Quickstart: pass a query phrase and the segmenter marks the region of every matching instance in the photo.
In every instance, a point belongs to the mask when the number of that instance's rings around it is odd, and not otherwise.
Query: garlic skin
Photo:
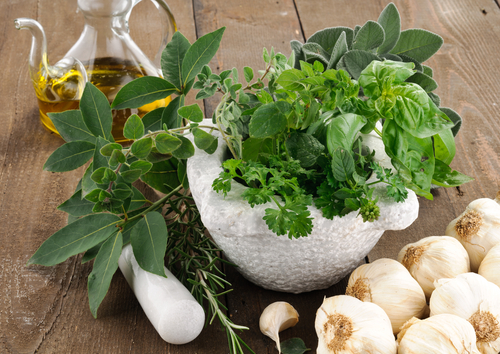
[[[446,229],[445,234],[453,237],[459,240],[468,252],[470,259],[472,272],[477,272],[481,262],[492,247],[500,242],[500,206],[498,198],[494,200],[487,198],[483,198],[472,201],[463,213],[449,224]]]
[[[298,313],[293,306],[286,302],[274,302],[266,307],[262,313],[259,320],[259,325],[261,332],[275,341],[280,354],[281,352],[279,336],[279,332],[294,326],[298,323],[299,319]]]
[[[435,288],[434,281],[443,278],[452,278],[460,274],[465,273],[470,271],[470,266],[469,257],[467,252],[457,239],[447,236],[430,236],[413,243],[408,244],[402,248],[398,255],[397,260],[405,266],[413,277],[419,284],[423,290],[428,300]]]
[[[476,337],[474,329],[470,323],[462,318],[455,315],[447,314],[441,314],[423,320],[419,320],[415,318],[408,321],[403,327],[397,338],[398,346],[398,354],[433,354],[437,353],[456,354],[479,354],[476,344]]]
[[[477,273],[479,274],[489,281],[495,284],[500,288],[500,243],[490,249],[481,263]]]
[[[453,314],[469,321],[475,329],[478,350],[483,354],[497,354],[500,350],[500,288],[485,279],[481,276],[475,273],[464,273],[452,279],[441,279],[436,282],[436,288],[431,297],[430,302],[430,312],[431,318],[436,315],[445,314]]]
[[[318,343],[317,354],[348,354],[359,353],[382,354],[397,354],[397,348],[390,321],[386,313],[378,305],[368,302],[363,302],[351,296],[343,295],[339,295],[325,298],[320,308],[316,312],[315,327],[318,338]]]
[[[362,265],[353,271],[349,279],[346,295],[353,296],[362,301],[375,303],[381,307],[386,313],[391,321],[393,333],[397,334],[403,324],[413,317],[422,318],[427,310],[426,298],[422,289],[418,283],[404,266],[395,260],[386,258],[382,258],[371,263]]]

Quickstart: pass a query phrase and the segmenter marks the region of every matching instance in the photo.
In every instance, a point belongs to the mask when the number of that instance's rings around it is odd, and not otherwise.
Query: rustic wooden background
[[[162,341],[148,321],[120,272],[116,274],[110,290],[99,311],[99,318],[94,320],[88,308],[86,281],[91,269],[89,264],[82,265],[77,256],[55,267],[25,266],[28,259],[46,238],[65,224],[66,214],[55,210],[58,205],[72,194],[82,170],[59,175],[41,171],[44,161],[63,141],[46,132],[39,122],[37,104],[28,72],[28,56],[31,38],[28,32],[15,31],[13,20],[18,17],[31,17],[42,23],[48,35],[49,58],[54,62],[60,59],[77,39],[83,26],[82,16],[76,12],[76,0],[3,0],[0,4],[0,61],[2,69],[0,91],[0,353],[228,353],[225,334],[217,324],[207,327],[194,342],[183,346],[170,345]],[[384,257],[394,258],[403,245],[426,236],[442,235],[448,222],[461,213],[469,202],[480,197],[493,197],[499,188],[500,156],[500,6],[495,0],[396,0],[404,28],[423,28],[442,35],[445,45],[427,64],[433,68],[443,106],[451,107],[461,114],[465,122],[457,139],[457,156],[451,166],[474,177],[475,181],[459,188],[435,190],[435,201],[420,200],[420,217],[408,230],[386,233],[368,256],[368,261]],[[261,54],[263,46],[288,54],[290,39],[303,40],[324,27],[362,25],[368,20],[376,20],[388,0],[191,0],[168,0],[181,32],[191,41],[222,26],[227,26],[219,52],[210,65],[215,72],[234,67],[252,66],[255,70],[261,67]],[[298,295],[283,294],[264,290],[249,283],[233,270],[228,276],[235,289],[225,298],[233,322],[251,327],[241,335],[256,353],[276,353],[273,342],[258,331],[258,319],[263,308],[273,301],[284,300],[295,306],[301,316],[297,326],[282,333],[281,338],[301,337],[314,354],[317,343],[314,327],[315,312],[324,297],[342,293],[345,288],[345,280],[329,289]],[[150,1],[142,1],[131,17],[131,35],[149,56],[155,56],[160,39],[158,34],[159,24],[147,13],[155,10]],[[216,102],[209,100],[204,104],[207,116],[211,115]]]

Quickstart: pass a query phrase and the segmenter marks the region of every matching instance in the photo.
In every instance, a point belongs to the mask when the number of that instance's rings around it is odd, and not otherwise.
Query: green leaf
[[[217,138],[211,134],[206,132],[201,129],[197,128],[192,130],[195,145],[200,149],[205,150],[209,148]]]
[[[172,152],[178,148],[182,145],[182,141],[177,137],[167,133],[159,133],[155,138],[155,145],[159,152],[163,154],[167,154]]]
[[[85,216],[64,227],[55,233],[46,240],[29,260],[27,264],[38,264],[48,266],[52,266],[62,262],[72,256],[80,253],[94,246],[108,238],[111,234],[117,230],[116,224],[122,220],[115,215],[104,213],[94,214]]]
[[[170,105],[176,100],[174,99],[169,103],[167,107],[165,107],[160,107],[153,110],[145,114],[142,119],[142,124],[143,122],[145,132],[161,130],[162,126],[162,116],[166,108],[171,106]]]
[[[462,123],[462,119],[459,114],[450,108],[442,107],[438,108],[452,121],[454,125],[451,129],[454,136],[456,136],[461,127]]]
[[[332,53],[329,62],[327,66],[327,70],[336,68],[337,65],[340,59],[348,50],[348,45],[346,39],[346,33],[342,32],[337,41],[332,51]]]
[[[130,206],[130,210],[134,210],[140,208],[146,203],[149,201],[144,197],[144,196],[138,189],[133,186],[132,187],[133,194],[132,196]]]
[[[90,309],[94,317],[97,318],[97,311],[109,288],[112,278],[118,267],[118,260],[121,254],[123,244],[123,240],[121,232],[119,232],[113,237],[111,237],[101,246],[94,262],[93,269],[88,278],[88,293]]]
[[[106,167],[101,167],[94,171],[91,176],[91,179],[95,182],[99,184],[104,183],[108,183],[112,181],[116,180],[116,176],[115,172],[110,169]]]
[[[250,67],[244,67],[244,76],[247,83],[250,83],[254,76],[253,69]]]
[[[130,238],[134,255],[140,267],[146,271],[155,274],[166,277],[164,269],[164,259],[166,250],[168,233],[167,230],[165,220],[161,214],[157,212],[150,212],[143,217],[134,227],[131,232]]]
[[[420,63],[424,62],[437,52],[443,44],[443,39],[438,35],[423,29],[409,29],[401,32],[400,38],[394,48],[389,52],[397,55],[404,54],[420,62]]]
[[[201,109],[198,104],[192,104],[194,105],[184,106],[179,108],[178,111],[179,116],[180,116],[193,122],[202,122],[204,117],[203,111]]]
[[[385,41],[381,44],[377,50],[377,53],[389,53],[394,47],[398,41],[400,36],[401,30],[401,21],[399,12],[397,8],[393,3],[389,3],[384,9],[381,13],[377,21],[382,27],[384,31],[385,35]]]
[[[80,101],[80,110],[85,124],[94,136],[100,136],[106,140],[113,141],[111,133],[113,119],[108,99],[100,90],[91,83],[87,82]]]
[[[126,158],[122,151],[120,150],[113,150],[112,154],[109,160],[109,166],[113,168],[116,168],[121,162],[122,164],[126,162]]]
[[[374,21],[367,21],[357,33],[352,45],[352,49],[365,50],[370,50],[379,47],[384,41],[385,37],[384,30],[381,25]]]
[[[398,57],[404,62],[409,63],[413,63],[414,65],[414,69],[418,72],[423,73],[423,68],[421,63],[417,60],[404,54],[399,54]]]
[[[70,198],[58,206],[57,209],[67,213],[73,216],[78,217],[86,215],[91,214],[94,204],[85,199],[82,199],[82,190],[80,189],[73,194]]]
[[[204,65],[208,64],[217,51],[219,47],[225,28],[225,26],[215,31],[207,34],[201,37],[187,50],[182,63],[182,84],[185,86],[190,81],[196,77]]]
[[[95,143],[95,137],[88,128],[85,124],[80,110],[68,110],[63,112],[54,112],[48,113],[48,115],[57,130],[61,136],[66,142],[77,141],[87,141],[91,143]]]
[[[151,137],[147,137],[136,141],[132,144],[131,149],[131,153],[138,158],[142,159],[147,157],[149,154],[153,145],[153,141]]]
[[[249,124],[249,133],[251,137],[258,138],[265,138],[274,136],[284,131],[286,127],[287,121],[285,115],[280,110],[276,103],[269,103],[259,107],[254,113]]]
[[[87,250],[83,256],[81,262],[83,264],[94,259],[97,255],[104,241],[97,245]]]
[[[451,129],[446,129],[437,134],[433,136],[435,156],[435,158],[440,160],[449,165],[455,156],[456,150],[454,137]]]
[[[427,75],[428,76],[433,77],[433,69],[431,67],[424,65],[422,65],[423,71],[423,73]]]
[[[346,36],[346,40],[349,48],[351,48],[353,40],[354,35],[354,31],[350,28],[346,27],[335,27],[331,28],[327,28],[316,32],[307,39],[307,43],[311,43],[311,42],[319,44],[327,53],[332,53],[334,47],[342,33],[345,32]]]
[[[95,149],[93,155],[93,169],[94,171],[99,168],[102,167],[108,167],[109,159],[109,158],[105,156],[100,152],[103,147],[109,144],[109,141],[106,140],[101,137],[97,137]]]
[[[291,40],[290,43],[293,52],[294,60],[294,68],[299,69],[300,67],[299,65],[300,61],[305,61],[304,53],[302,52],[302,48],[303,44],[300,42],[296,40]]]
[[[112,108],[116,110],[128,108],[138,108],[149,103],[151,103],[157,100],[164,99],[179,90],[171,83],[161,78],[152,76],[145,76],[143,77],[137,78],[123,86],[117,94],[111,106]]]
[[[327,128],[327,146],[328,150],[331,155],[340,147],[348,151],[352,150],[354,142],[359,132],[367,122],[366,118],[362,116],[350,113],[347,113],[339,116],[333,119]]]
[[[131,183],[135,182],[142,174],[142,170],[138,169],[134,170],[129,170],[121,173],[122,178],[126,181],[126,182]]]
[[[337,148],[332,155],[332,169],[334,177],[336,180],[341,182],[349,180],[355,170],[354,164],[354,160],[350,152],[342,148]]]
[[[56,172],[64,172],[73,170],[84,165],[94,154],[95,145],[87,141],[72,141],[61,146],[52,153],[44,164],[43,168],[45,171]]]
[[[307,168],[313,166],[316,162],[317,158],[322,154],[325,148],[316,138],[311,135],[306,133],[296,132],[291,135],[286,141],[287,150],[288,150],[293,159],[299,160],[302,167]]]
[[[189,181],[187,175],[187,167],[185,163],[184,164],[185,160],[181,160],[178,162],[178,166],[177,173],[179,180],[185,190],[189,189]]]
[[[351,50],[344,55],[343,59],[347,68],[347,70],[352,77],[357,80],[360,76],[362,71],[374,60],[381,61],[380,57],[372,53],[366,51],[358,50]]]
[[[108,143],[100,149],[100,151],[101,155],[109,157],[111,156],[114,150],[122,150],[122,146],[118,143]]]
[[[376,99],[381,95],[384,89],[383,83],[389,80],[393,84],[398,84],[403,82],[416,73],[413,69],[414,64],[394,61],[390,60],[384,61],[373,61],[360,73],[359,82],[363,89],[363,93],[369,98]]]
[[[281,349],[281,353],[284,354],[302,354],[312,349],[307,348],[303,340],[299,338],[291,338],[280,343]]]
[[[267,139],[251,138],[247,138],[243,143],[243,149],[242,156],[244,161],[252,161],[259,162],[259,155],[271,155],[273,152],[272,139],[268,138]]]
[[[181,140],[181,144],[177,149],[172,152],[172,155],[178,159],[185,159],[189,158],[193,156],[195,152],[194,146],[190,140],[182,136],[178,135],[177,138]]]
[[[172,159],[165,161],[154,163],[150,171],[141,177],[141,180],[153,188],[161,192],[166,194],[172,191],[172,189],[176,188],[180,183],[177,177],[177,170],[176,161],[173,157]]]
[[[145,161],[144,161],[138,160],[140,161],[136,161],[130,164],[130,170],[137,170],[137,169],[141,170],[142,174],[144,174],[148,172],[152,167],[152,163]]]
[[[474,180],[474,179],[457,171],[451,169],[447,164],[440,160],[436,158],[435,164],[435,168],[433,176],[432,183],[440,186],[447,187],[455,187]]]
[[[420,188],[425,191],[429,191],[434,172],[435,162],[432,140],[430,137],[421,139],[415,137],[405,132],[405,138],[408,142],[408,152],[406,156],[405,164],[410,170],[412,174],[412,181]]]
[[[124,137],[131,140],[136,140],[140,138],[144,135],[144,125],[140,117],[136,114],[132,114],[127,120],[125,123],[123,131]]]
[[[183,106],[185,97],[184,95],[181,95],[172,100],[165,108],[161,117],[161,125],[156,130],[160,130],[164,123],[170,129],[175,129],[181,127],[182,123],[182,118],[178,115],[178,111],[179,107]],[[153,129],[149,129],[153,131]]]
[[[167,44],[165,49],[163,50],[161,58],[161,66],[163,75],[165,79],[173,84],[180,92],[182,89],[182,79],[181,75],[182,69],[182,63],[186,53],[191,46],[190,42],[177,30],[173,35],[171,40]]]
[[[301,71],[297,69],[290,69],[282,72],[278,78],[276,82],[280,85],[285,89],[290,91],[294,91],[304,89],[304,85],[299,81],[306,78],[305,74]]]
[[[83,176],[81,181],[82,183],[82,198],[92,191],[97,188],[97,186],[95,182],[91,179],[91,176],[93,172],[93,163],[90,163]]]
[[[160,153],[156,147],[153,147],[151,150],[150,154],[146,157],[146,160],[151,163],[155,163],[167,160],[171,158],[172,158],[173,155],[170,153],[164,154]]]
[[[405,81],[410,82],[420,85],[419,86],[427,92],[431,92],[437,89],[438,85],[436,81],[431,77],[423,73],[417,72]]]
[[[316,43],[306,43],[302,48],[302,50],[305,56],[306,61],[310,62],[315,60],[319,60],[323,62],[325,66],[328,64],[331,55],[318,44]]]

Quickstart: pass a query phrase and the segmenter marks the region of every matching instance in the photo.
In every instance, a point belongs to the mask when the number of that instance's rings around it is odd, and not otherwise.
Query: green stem
[[[382,138],[382,132],[380,132],[380,130],[378,128],[374,127],[374,131]]]

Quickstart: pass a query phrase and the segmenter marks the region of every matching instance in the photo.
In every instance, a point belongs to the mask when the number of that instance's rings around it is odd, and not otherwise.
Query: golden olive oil
[[[113,101],[117,93],[124,85],[137,78],[146,76],[145,70],[130,63],[116,58],[99,58],[90,63],[83,63],[87,69],[87,72],[90,82],[106,95],[110,103]],[[39,103],[40,117],[43,124],[48,130],[58,133],[47,114],[51,112],[61,112],[71,109],[78,109],[79,105],[79,100],[65,100],[65,97],[74,97],[73,82],[77,83],[77,72],[70,72],[62,78],[48,82],[41,80],[34,86],[37,86],[36,92]],[[124,124],[130,115],[137,114],[142,118],[147,113],[157,108],[166,106],[170,101],[170,96],[165,99],[159,100],[135,109],[112,110],[113,117],[112,132],[115,141],[120,142],[125,142],[128,140],[123,137],[123,130]],[[65,82],[64,90],[60,89]]]

